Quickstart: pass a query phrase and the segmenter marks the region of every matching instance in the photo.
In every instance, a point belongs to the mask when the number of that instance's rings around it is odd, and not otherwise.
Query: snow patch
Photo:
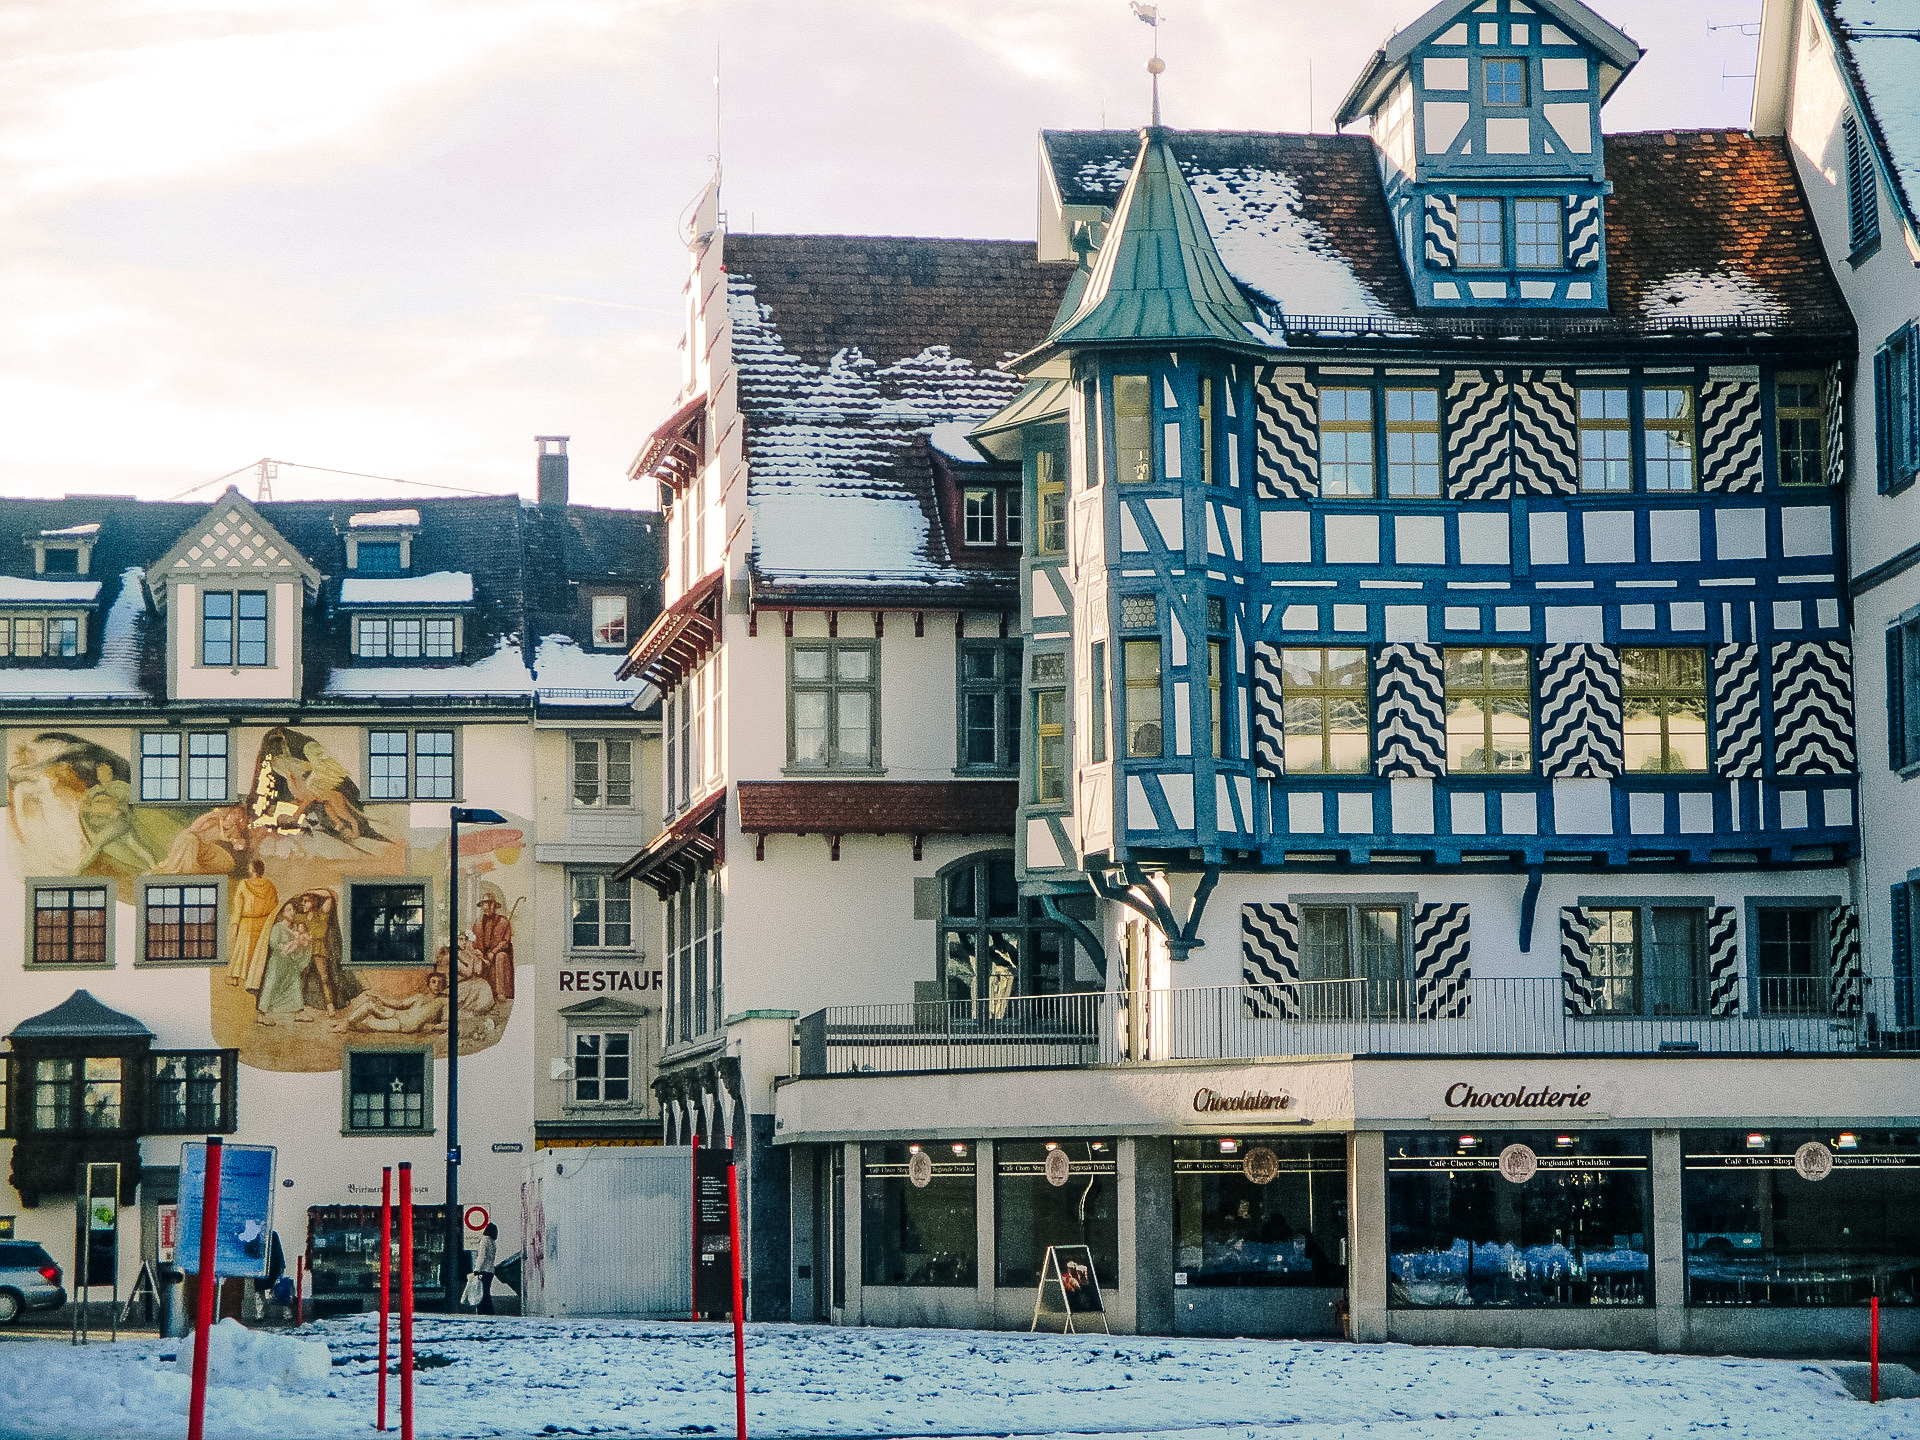
[[[420,511],[413,508],[400,508],[371,512],[353,513],[349,518],[349,529],[421,527]]]
[[[1875,32],[1920,32],[1920,0],[1833,0],[1834,11],[1845,32],[1853,32],[1847,45],[1889,152],[1889,163],[1900,180],[1909,205],[1920,203],[1920,46],[1898,34],[1874,39]]]
[[[331,668],[325,695],[350,698],[397,695],[488,696],[526,696],[533,692],[533,675],[524,662],[517,636],[502,637],[493,655],[471,665]]]
[[[1229,167],[1216,171],[1186,175],[1221,260],[1235,280],[1266,297],[1287,314],[1383,318],[1391,313],[1364,284],[1317,223],[1303,215],[1300,188],[1289,174],[1255,167]]]
[[[626,657],[624,651],[600,652],[585,650],[567,635],[554,634],[541,637],[537,648],[534,669],[537,692],[543,703],[566,704],[617,704],[631,701],[644,687],[640,681],[617,679],[617,671]],[[592,692],[585,694],[556,692]]]
[[[100,532],[102,527],[97,521],[63,528],[43,530],[39,532],[41,538],[68,538],[92,536]]]
[[[1780,300],[1744,273],[1730,269],[1706,273],[1691,269],[1673,273],[1647,288],[1641,301],[1643,314],[1650,319],[1735,316],[1757,318],[1785,315]]]
[[[250,1330],[232,1316],[218,1322],[209,1332],[208,1384],[253,1389],[270,1386],[285,1390],[309,1389],[324,1383],[331,1374],[331,1353],[326,1343],[300,1340],[267,1331]],[[196,1337],[190,1335],[180,1338],[174,1364],[179,1374],[191,1376]]]
[[[0,602],[67,604],[91,604],[98,596],[101,586],[99,581],[52,581],[23,577],[0,576]]]
[[[408,603],[433,604],[464,604],[472,602],[474,593],[473,578],[470,573],[441,571],[418,576],[382,579],[343,579],[340,588],[341,604],[385,604]]]
[[[969,436],[972,425],[964,421],[949,421],[934,425],[928,440],[934,449],[954,460],[968,464],[986,464],[987,459],[973,443]]]

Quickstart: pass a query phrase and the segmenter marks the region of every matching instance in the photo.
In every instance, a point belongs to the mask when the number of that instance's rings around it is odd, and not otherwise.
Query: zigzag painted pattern
[[[1469,907],[1463,902],[1418,904],[1412,908],[1411,923],[1414,959],[1414,1017],[1420,1020],[1466,1018],[1470,1004],[1471,945]]]
[[[1300,1019],[1299,920],[1297,908],[1287,903],[1255,903],[1242,904],[1242,947],[1243,1011],[1248,1019]]]
[[[1780,775],[1849,774],[1856,768],[1852,714],[1850,647],[1839,641],[1776,643],[1772,649],[1775,768]]]
[[[1450,195],[1428,194],[1424,200],[1425,261],[1430,268],[1452,271],[1457,266],[1458,255],[1457,212],[1455,198]]]
[[[1600,263],[1603,236],[1602,219],[1603,212],[1600,197],[1572,195],[1567,198],[1567,263],[1572,270],[1581,271],[1596,269]]]
[[[1718,774],[1731,778],[1757,777],[1762,773],[1762,734],[1760,656],[1758,645],[1734,643],[1714,647],[1712,691],[1714,744]]]
[[[1270,642],[1259,642],[1254,645],[1251,672],[1251,697],[1254,758],[1257,772],[1264,776],[1276,778],[1284,776],[1284,718],[1282,677],[1279,647]]]
[[[1846,471],[1844,392],[1844,376],[1841,366],[1837,363],[1829,369],[1823,393],[1824,417],[1824,472],[1827,483],[1836,488],[1844,483]]]
[[[1515,486],[1521,494],[1576,494],[1579,485],[1577,423],[1574,387],[1556,374],[1525,370],[1509,388],[1512,399],[1512,454]]]
[[[1829,911],[1829,1010],[1835,1016],[1857,1016],[1863,1011],[1865,980],[1862,957],[1858,909],[1851,905],[1839,905]]]
[[[1758,383],[1738,381],[1707,381],[1700,386],[1699,430],[1701,461],[1701,490],[1729,493],[1742,493],[1760,490],[1763,482],[1763,417]]]
[[[1582,907],[1563,907],[1560,914],[1563,1002],[1565,1013],[1572,1016],[1586,1016],[1596,1013],[1602,989],[1592,975],[1590,941],[1592,920],[1590,912]]]
[[[1597,778],[1618,776],[1623,770],[1622,741],[1623,716],[1621,682],[1617,653],[1612,647],[1585,643],[1564,643],[1544,646],[1539,665],[1539,726],[1541,775],[1556,778]]]
[[[1706,936],[1708,1003],[1709,1014],[1716,1017],[1736,1016],[1740,1008],[1739,986],[1740,960],[1737,945],[1737,910],[1733,907],[1712,907],[1708,913]]]
[[[1395,778],[1439,777],[1445,775],[1445,724],[1444,683],[1441,647],[1423,642],[1384,645],[1379,652],[1376,673],[1376,773]]]
[[[1508,398],[1509,387],[1502,378],[1490,379],[1484,371],[1457,371],[1451,379],[1446,394],[1448,489],[1450,498],[1478,500],[1509,498],[1511,483],[1511,447]]]
[[[1269,368],[1255,385],[1255,459],[1256,493],[1259,498],[1290,500],[1317,498],[1319,492],[1317,387],[1308,382],[1276,380]]]

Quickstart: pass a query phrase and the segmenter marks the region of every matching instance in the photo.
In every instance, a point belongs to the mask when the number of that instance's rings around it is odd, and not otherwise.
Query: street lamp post
[[[448,911],[449,920],[447,1126],[445,1248],[443,1268],[445,1310],[450,1314],[458,1311],[461,1289],[459,1257],[462,1252],[462,1219],[459,1198],[459,984],[460,973],[459,876],[459,828],[462,823],[503,824],[506,818],[492,809],[453,806],[449,812],[450,845]]]

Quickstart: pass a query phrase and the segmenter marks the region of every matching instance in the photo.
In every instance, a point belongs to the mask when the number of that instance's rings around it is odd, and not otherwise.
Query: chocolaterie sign
[[[1260,1113],[1285,1111],[1293,1105],[1293,1097],[1285,1092],[1269,1092],[1262,1089],[1231,1094],[1204,1087],[1195,1091],[1192,1102],[1193,1111],[1203,1114],[1226,1113]]]
[[[1467,1082],[1456,1082],[1444,1091],[1444,1102],[1448,1109],[1480,1110],[1501,1109],[1528,1110],[1578,1110],[1586,1108],[1592,1099],[1591,1093],[1577,1084],[1565,1087],[1542,1085],[1536,1088],[1523,1087],[1494,1091],[1482,1091]]]

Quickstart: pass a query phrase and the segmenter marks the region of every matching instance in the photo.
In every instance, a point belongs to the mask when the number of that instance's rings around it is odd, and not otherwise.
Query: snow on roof
[[[1670,274],[1648,287],[1641,297],[1642,314],[1655,320],[1695,316],[1746,316],[1759,318],[1786,313],[1778,297],[1740,271],[1728,269],[1707,273],[1691,269]]]
[[[100,581],[51,581],[28,577],[0,576],[0,602],[13,603],[74,604],[91,604],[97,599],[101,586]]]
[[[1248,166],[1231,166],[1214,171],[1188,170],[1186,178],[1199,204],[1220,260],[1236,281],[1266,297],[1287,314],[1371,318],[1388,316],[1391,312],[1358,277],[1353,268],[1318,225],[1302,213],[1302,197],[1296,180],[1282,172]]]
[[[1920,0],[1827,0],[1888,150],[1887,160],[1899,180],[1909,205],[1920,201],[1920,45],[1912,38],[1920,29]]]
[[[630,703],[646,686],[641,680],[624,681],[617,679],[617,670],[626,657],[625,651],[596,652],[584,649],[567,635],[552,634],[540,638],[534,665],[536,690],[542,703],[562,705],[614,705]]]
[[[121,589],[103,624],[100,659],[96,665],[78,669],[34,668],[0,668],[0,699],[35,700],[80,699],[148,699],[139,683],[140,653],[138,622],[144,608],[143,569],[129,566],[122,574]]]
[[[961,421],[946,421],[934,426],[928,439],[934,449],[954,460],[969,464],[985,463],[987,459],[968,437],[973,422]]]
[[[470,573],[442,571],[418,576],[375,579],[347,578],[340,582],[340,603],[344,605],[365,604],[469,604],[474,599],[473,578]]]
[[[349,529],[419,527],[421,523],[419,510],[412,508],[399,508],[379,511],[352,514],[349,518]]]
[[[324,694],[333,698],[388,696],[526,696],[533,692],[533,676],[524,661],[517,636],[501,637],[493,654],[471,665],[332,668]]]
[[[92,536],[100,532],[101,526],[97,521],[58,529],[44,529],[39,532],[41,538],[72,538]]]

